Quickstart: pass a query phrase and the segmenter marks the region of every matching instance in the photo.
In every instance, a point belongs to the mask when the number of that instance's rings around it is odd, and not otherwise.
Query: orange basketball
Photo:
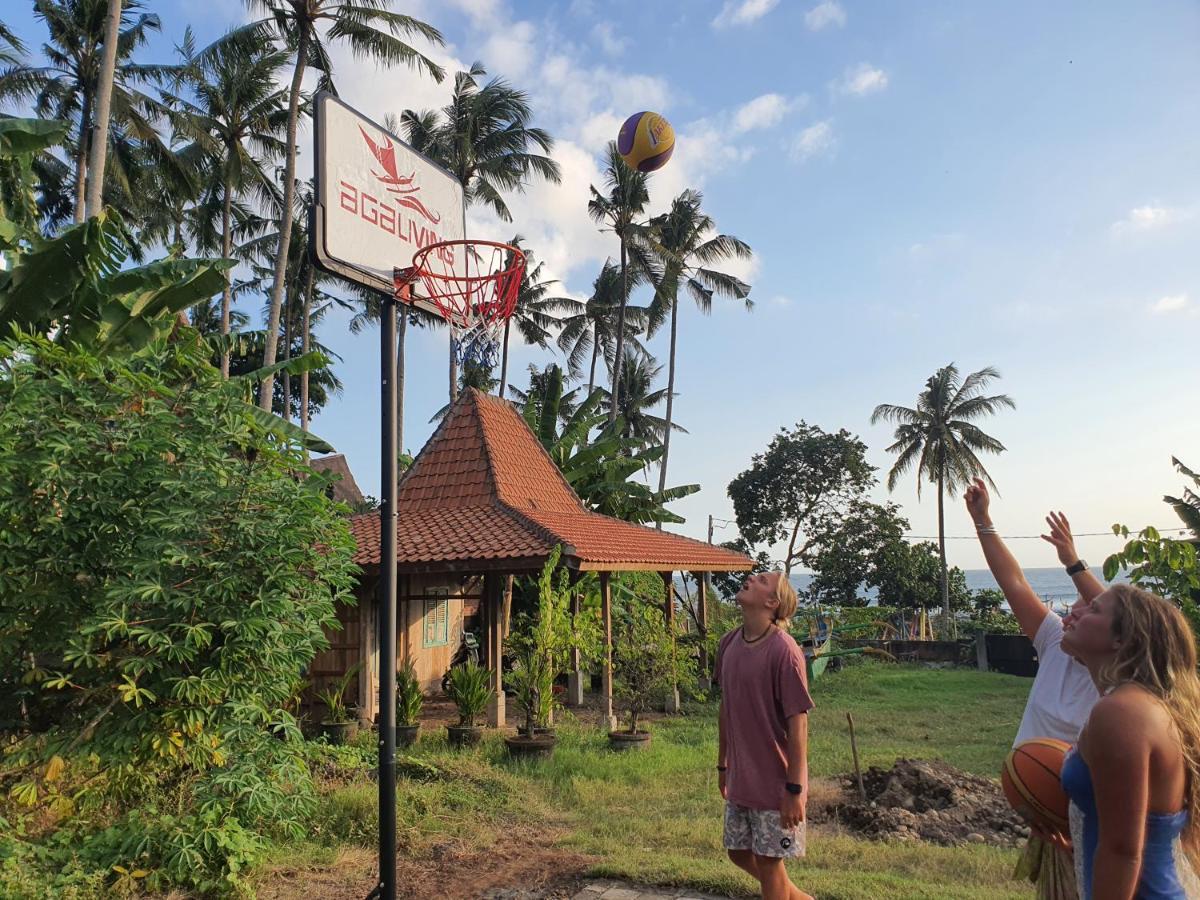
[[[1013,749],[1006,759],[1001,775],[1002,788],[1009,802],[1020,815],[1032,824],[1047,826],[1053,830],[1062,830],[1068,827],[1068,799],[1061,783],[1061,773],[1065,757],[1071,746],[1065,742],[1048,738],[1038,738],[1024,742]]]

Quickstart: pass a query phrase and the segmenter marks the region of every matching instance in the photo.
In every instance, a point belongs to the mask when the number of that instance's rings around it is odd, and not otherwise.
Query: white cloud
[[[964,235],[958,232],[947,232],[932,235],[924,240],[911,244],[908,249],[909,257],[915,261],[925,260],[935,256],[939,256],[946,252],[954,250],[962,246],[965,240]]]
[[[1182,311],[1189,308],[1190,304],[1189,299],[1187,294],[1181,293],[1180,294],[1166,295],[1151,305],[1150,310],[1153,314],[1160,315],[1173,313]]]
[[[712,22],[713,27],[722,28],[739,25],[749,25],[766,15],[778,4],[778,0],[726,0],[725,4]]]
[[[596,24],[592,31],[593,36],[604,52],[611,56],[620,55],[625,49],[628,43],[627,39],[619,37],[616,33],[614,26],[611,22],[604,21]]]
[[[796,136],[791,145],[789,152],[790,158],[795,162],[801,163],[816,157],[831,155],[836,145],[836,138],[829,120],[825,120],[814,124],[803,130]]]
[[[1118,236],[1155,231],[1186,221],[1192,217],[1191,211],[1187,209],[1166,207],[1147,204],[1130,210],[1126,217],[1112,224],[1109,229],[1114,236]]]
[[[888,76],[883,70],[864,62],[846,71],[842,78],[834,86],[836,91],[843,94],[858,96],[864,96],[884,90],[888,84]]]
[[[826,0],[805,13],[805,23],[807,28],[812,31],[819,31],[831,26],[838,27],[844,26],[846,22],[846,14],[843,8],[834,0]]]
[[[769,303],[774,306],[785,307],[792,305],[793,301],[791,298],[785,295],[775,295],[770,298]]]
[[[734,114],[733,123],[735,131],[742,133],[757,129],[769,128],[777,124],[793,109],[806,103],[808,98],[802,96],[795,99],[789,98],[777,93],[768,93],[755,98],[742,105]]]
[[[493,31],[483,46],[481,57],[490,74],[499,75],[512,79],[521,79],[529,73],[532,60],[536,59],[535,44],[536,31],[532,23],[525,21],[517,21],[500,30]]]

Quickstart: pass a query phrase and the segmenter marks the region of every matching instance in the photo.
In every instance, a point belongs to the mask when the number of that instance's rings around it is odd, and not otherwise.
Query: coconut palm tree
[[[647,354],[643,352],[628,354],[623,361],[622,372],[619,382],[620,388],[616,395],[617,419],[620,436],[642,447],[661,446],[668,429],[687,433],[682,427],[656,415],[652,411],[664,402],[666,389],[653,389],[654,382],[661,373],[663,367]],[[609,422],[613,421],[611,410],[613,406],[612,393],[602,390],[601,407],[609,411]]]
[[[976,454],[984,452],[997,454],[1006,450],[1002,443],[984,432],[973,422],[1006,408],[1015,409],[1015,402],[1005,394],[988,396],[983,393],[989,384],[1000,377],[998,371],[988,366],[961,379],[957,367],[952,363],[940,369],[928,379],[915,408],[883,404],[876,407],[870,420],[873,424],[882,421],[895,423],[894,442],[887,450],[898,456],[888,474],[888,490],[893,490],[902,475],[915,467],[919,498],[923,478],[936,483],[938,491],[938,528],[943,614],[948,620],[950,613],[944,527],[944,494],[953,494],[979,476],[996,486]]]
[[[84,215],[93,216],[100,212],[108,144],[106,137],[108,133],[120,27],[122,15],[122,0],[108,0],[100,65],[97,82],[96,112],[88,166],[89,176]]]
[[[81,222],[85,215],[88,168],[98,104],[110,0],[34,0],[34,13],[49,29],[49,41],[41,49],[47,65],[16,68],[5,73],[0,92],[9,99],[33,100],[37,115],[72,122],[75,136],[70,147],[74,163],[74,222]],[[161,26],[158,16],[146,13],[133,16],[143,5],[137,0],[128,0],[120,12],[118,40],[112,45],[115,55],[109,100],[111,112],[105,170],[111,176],[115,165],[129,164],[130,153],[120,153],[114,144],[123,138],[129,147],[139,147],[153,156],[152,165],[173,165],[156,126],[163,112],[160,103],[137,88],[160,83],[179,71],[174,66],[133,63],[133,56]],[[118,176],[123,183],[130,181],[127,173]]]
[[[596,364],[603,355],[610,375],[615,364],[617,325],[621,304],[621,276],[619,268],[607,260],[593,284],[593,292],[585,303],[574,301],[561,307],[566,314],[561,319],[561,328],[557,340],[558,348],[566,354],[570,377],[581,378],[585,360],[589,360],[587,392],[585,398],[591,396],[596,386]],[[623,343],[630,344],[639,354],[645,351],[639,340],[639,335],[648,318],[648,308],[627,306],[625,310]],[[644,276],[637,270],[632,285],[638,284]]]
[[[522,247],[523,237],[516,234],[508,243],[522,250],[526,255],[525,265],[513,313],[504,323],[500,380],[497,395],[504,398],[507,384],[510,333],[514,324],[526,345],[536,346],[547,349],[552,338],[552,331],[561,325],[553,312],[576,309],[578,302],[566,297],[548,297],[551,286],[559,282],[555,279],[543,279],[542,274],[544,262],[537,260],[533,252]]]
[[[592,197],[588,204],[589,214],[595,223],[608,225],[618,236],[620,243],[620,261],[621,287],[615,337],[615,348],[611,383],[614,396],[619,394],[619,376],[623,369],[625,319],[630,289],[629,274],[629,251],[640,249],[637,241],[643,234],[643,228],[636,220],[642,216],[649,200],[647,175],[626,165],[619,154],[615,141],[610,141],[607,150],[607,163],[604,173],[606,194],[602,194],[595,186],[590,186]],[[619,405],[619,399],[610,405],[610,425],[614,423]],[[647,258],[640,253],[634,253],[640,268],[647,269]]]
[[[190,51],[190,34],[184,42],[184,63],[198,75],[191,86],[195,101],[170,94],[171,118],[178,131],[190,138],[207,154],[209,199],[220,203],[220,252],[223,259],[232,256],[234,202],[245,195],[262,208],[276,208],[281,201],[269,163],[283,155],[283,137],[287,124],[286,92],[276,87],[278,74],[287,63],[287,53],[265,43],[221,41],[199,55]],[[222,294],[220,334],[230,334],[232,271]],[[221,366],[222,374],[228,378],[230,361],[225,353]]]
[[[463,186],[466,204],[488,206],[503,222],[513,220],[503,196],[503,191],[522,191],[534,176],[559,184],[561,177],[559,166],[548,155],[555,141],[545,130],[531,126],[532,111],[527,94],[496,77],[481,85],[479,79],[487,73],[478,61],[468,70],[457,72],[451,101],[439,111],[407,109],[400,118],[406,142],[450,171]],[[458,388],[456,348],[451,338],[449,365],[450,400],[453,404]]]
[[[651,305],[649,335],[653,334],[666,315],[670,317],[670,343],[665,418],[667,426],[663,434],[663,454],[660,461],[659,490],[665,491],[675,390],[679,288],[684,287],[703,314],[710,315],[714,296],[727,297],[742,302],[748,312],[754,307],[749,297],[750,286],[736,277],[712,267],[733,259],[748,259],[753,255],[750,247],[738,238],[717,232],[714,220],[702,210],[703,197],[699,191],[688,189],[674,199],[669,211],[651,221],[652,244],[662,267],[662,276],[657,283],[655,297]]]
[[[282,199],[268,315],[267,334],[278,334],[286,284],[295,181],[298,121],[300,114],[301,86],[307,68],[320,70],[319,88],[334,89],[332,64],[328,48],[335,42],[345,42],[357,56],[393,65],[402,64],[423,70],[440,82],[444,70],[400,37],[419,37],[439,46],[445,42],[437,29],[412,17],[389,11],[390,0],[247,0],[251,8],[262,12],[267,18],[235,30],[228,39],[254,43],[267,33],[294,54],[294,66],[289,89]],[[261,384],[259,403],[263,409],[270,409],[274,379],[268,375]],[[274,343],[268,340],[264,356],[264,366],[274,365],[276,354]]]

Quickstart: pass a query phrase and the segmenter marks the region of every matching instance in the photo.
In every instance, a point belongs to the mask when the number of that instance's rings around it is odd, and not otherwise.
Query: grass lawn
[[[753,882],[725,860],[720,845],[720,800],[715,778],[716,733],[715,706],[693,706],[686,716],[656,724],[653,746],[644,753],[614,755],[599,729],[564,724],[554,758],[550,762],[520,764],[509,761],[497,736],[472,752],[450,753],[441,734],[424,736],[413,754],[440,770],[426,780],[404,779],[399,794],[400,833],[408,855],[424,856],[445,839],[469,834],[473,843],[485,846],[522,829],[543,829],[561,850],[595,858],[593,874],[752,897]],[[818,708],[812,713],[810,765],[814,779],[844,773],[852,768],[845,713],[853,712],[863,765],[890,766],[898,756],[942,759],[967,771],[995,776],[1015,733],[1030,681],[1001,675],[866,663],[824,676],[813,687]],[[792,867],[796,882],[823,900],[875,900],[880,897],[949,900],[1028,898],[1032,891],[1009,878],[1016,853],[977,846],[958,848],[874,843],[816,828],[810,836],[808,858]],[[373,846],[375,785],[358,783],[332,788],[309,845],[281,847],[281,857],[328,858],[339,845]]]

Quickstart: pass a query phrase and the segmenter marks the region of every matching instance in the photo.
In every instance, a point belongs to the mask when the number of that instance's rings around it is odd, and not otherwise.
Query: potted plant
[[[478,743],[482,736],[483,728],[476,724],[476,720],[485,712],[494,692],[490,684],[491,672],[471,661],[451,669],[448,693],[459,713],[459,724],[447,726],[449,742],[454,746],[466,746]]]
[[[351,713],[344,700],[345,693],[360,667],[356,664],[348,670],[330,687],[318,692],[318,697],[325,706],[327,711],[325,718],[318,724],[320,732],[330,744],[339,745],[349,742],[357,735],[358,723]]]
[[[423,704],[423,693],[411,661],[403,666],[397,674],[396,683],[396,717],[395,742],[397,747],[407,748],[413,745],[418,737],[420,716]]]
[[[648,730],[639,727],[639,717],[660,702],[665,692],[674,688],[678,650],[660,609],[635,601],[614,624],[613,661],[613,680],[614,698],[623,714],[626,728],[609,732],[610,747],[617,750],[643,749],[649,745],[652,736]]]

